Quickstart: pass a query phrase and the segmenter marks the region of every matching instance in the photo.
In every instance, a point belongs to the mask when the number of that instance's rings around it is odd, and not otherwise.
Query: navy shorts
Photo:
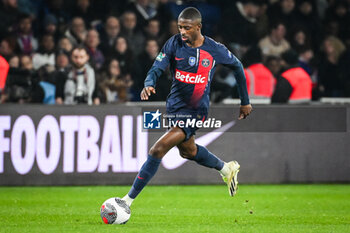
[[[178,127],[183,130],[184,134],[185,132],[185,137],[184,141],[186,141],[196,134],[196,132],[199,128],[194,124],[195,125],[188,123],[187,125],[186,122],[191,121],[189,122],[203,121],[207,118],[207,114],[188,114],[176,113],[174,114],[167,114],[173,116],[171,117],[167,117],[169,125],[169,129],[172,127]],[[179,123],[184,121],[184,124]]]

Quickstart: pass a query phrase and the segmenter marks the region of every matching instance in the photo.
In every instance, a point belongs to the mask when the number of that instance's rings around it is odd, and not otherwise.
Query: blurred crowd
[[[294,87],[293,81],[286,85],[279,81],[290,67],[300,67],[306,72],[311,84],[313,101],[323,97],[350,97],[350,8],[350,0],[224,0],[220,1],[208,0],[195,1],[149,0],[119,1],[105,0],[0,0],[0,103],[93,104],[138,101],[145,77],[164,43],[173,35],[177,34],[177,16],[185,7],[192,6],[196,7],[201,11],[203,19],[202,33],[224,44],[243,62],[247,78],[249,93],[252,97],[271,98],[281,103],[286,92],[291,92]],[[213,102],[219,102],[226,98],[237,98],[236,84],[233,73],[223,66],[219,66],[212,83],[211,98]],[[171,74],[166,72],[159,80],[157,87],[157,95],[152,96],[151,100],[164,101],[171,87]],[[256,70],[258,74],[268,71],[269,77],[261,80],[253,75]]]

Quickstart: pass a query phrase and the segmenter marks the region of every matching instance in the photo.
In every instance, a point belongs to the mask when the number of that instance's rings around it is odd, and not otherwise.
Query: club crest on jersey
[[[160,52],[156,59],[156,60],[161,62],[166,55],[165,53]]]
[[[201,63],[203,67],[208,67],[210,64],[210,60],[208,59],[203,59]]]
[[[196,63],[196,58],[194,57],[189,57],[189,58],[188,62],[190,66],[194,66]]]

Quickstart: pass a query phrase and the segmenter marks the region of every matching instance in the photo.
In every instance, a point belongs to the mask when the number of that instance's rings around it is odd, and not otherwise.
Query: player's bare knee
[[[165,154],[164,151],[164,147],[161,145],[155,144],[157,145],[152,146],[149,152],[150,155],[154,157],[159,159],[163,158]]]
[[[186,159],[193,160],[193,158],[194,158],[196,154],[194,150],[183,149],[179,149],[180,155],[182,157]]]

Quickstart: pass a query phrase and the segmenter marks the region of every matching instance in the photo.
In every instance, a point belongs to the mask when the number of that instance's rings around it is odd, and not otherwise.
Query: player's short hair
[[[178,19],[186,19],[194,21],[197,20],[198,20],[200,24],[202,20],[201,12],[200,14],[199,10],[193,7],[187,7],[180,13]]]

